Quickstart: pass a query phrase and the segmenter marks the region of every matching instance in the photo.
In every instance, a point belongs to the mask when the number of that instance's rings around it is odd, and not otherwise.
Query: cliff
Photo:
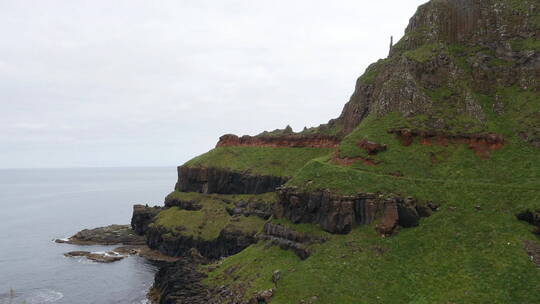
[[[136,231],[145,235],[149,246],[169,255],[182,256],[192,262],[167,265],[157,274],[154,291],[164,303],[539,303],[540,277],[538,270],[538,212],[540,205],[540,19],[538,0],[433,0],[420,7],[407,26],[404,37],[392,47],[389,56],[371,65],[357,81],[354,91],[339,117],[321,126],[294,133],[290,127],[253,136],[223,135],[214,149],[178,167],[178,181],[174,192],[168,196],[163,209],[135,209],[133,226]]]

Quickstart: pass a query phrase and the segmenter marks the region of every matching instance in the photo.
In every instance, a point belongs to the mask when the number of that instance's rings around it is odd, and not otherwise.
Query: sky
[[[289,125],[296,131],[323,123],[338,116],[354,89],[355,82],[368,65],[387,56],[391,34],[397,40],[402,36],[409,19],[424,0],[180,0],[170,1],[42,0],[0,0],[0,168],[122,167],[127,166],[176,166],[213,148],[222,134],[253,135]]]

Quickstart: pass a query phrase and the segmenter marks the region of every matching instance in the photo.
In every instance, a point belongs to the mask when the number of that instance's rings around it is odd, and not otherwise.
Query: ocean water
[[[63,253],[74,250],[101,251],[109,250],[117,246],[80,246],[53,243],[53,239],[68,237],[80,230],[113,224],[130,224],[132,205],[136,203],[162,204],[164,197],[173,188],[176,178],[176,172],[174,168],[121,168],[0,170],[0,304],[64,303],[84,304],[89,303],[103,304],[114,303],[145,303],[147,291],[152,284],[156,267],[142,258],[133,256],[114,263],[102,264],[79,258],[64,257]]]

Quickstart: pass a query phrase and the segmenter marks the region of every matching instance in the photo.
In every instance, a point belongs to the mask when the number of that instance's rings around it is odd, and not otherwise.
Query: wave
[[[61,292],[49,289],[40,289],[42,290],[37,290],[34,294],[27,298],[26,301],[28,304],[49,303],[53,303],[63,298],[65,296]]]

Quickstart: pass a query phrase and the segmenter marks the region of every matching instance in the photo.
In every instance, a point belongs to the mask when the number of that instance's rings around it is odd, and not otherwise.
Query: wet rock
[[[117,244],[132,245],[144,245],[146,241],[144,237],[138,235],[131,229],[130,225],[112,225],[108,226],[91,229],[84,229],[68,239],[56,239],[55,242],[60,243],[65,243],[79,245],[113,245]]]
[[[67,257],[85,257],[90,260],[101,263],[110,263],[118,261],[124,259],[126,256],[113,251],[106,252],[102,253],[97,252],[79,251],[74,251],[63,254]]]

